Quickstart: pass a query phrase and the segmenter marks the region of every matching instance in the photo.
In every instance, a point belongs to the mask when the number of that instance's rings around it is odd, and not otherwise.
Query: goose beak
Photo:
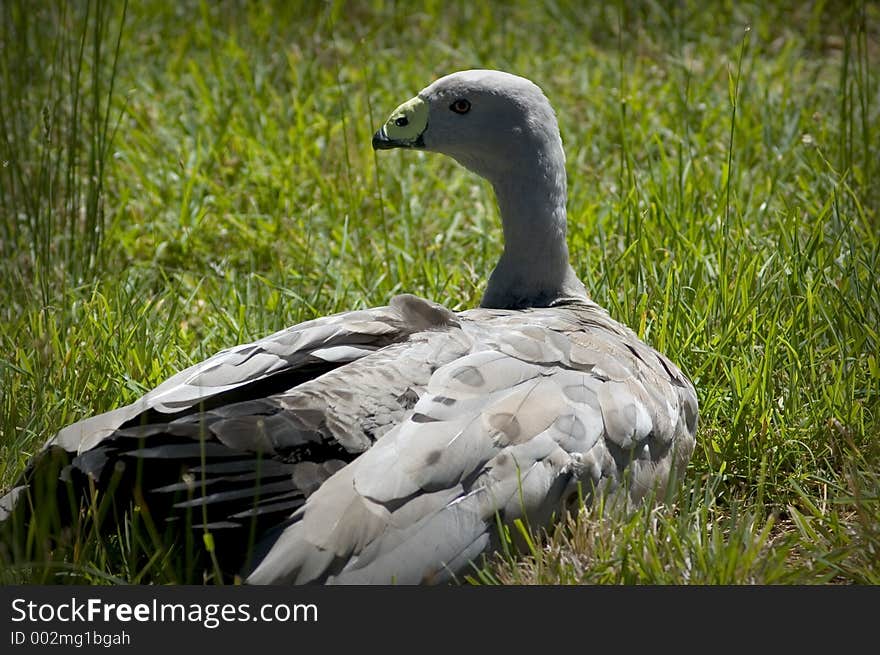
[[[372,139],[372,146],[374,150],[383,150],[397,148],[423,148],[425,145],[423,136],[427,128],[428,108],[427,102],[417,96],[398,107],[384,124],[374,135]]]
[[[374,150],[383,150],[401,147],[406,147],[406,145],[400,141],[392,139],[386,133],[383,125],[372,137],[372,146]]]

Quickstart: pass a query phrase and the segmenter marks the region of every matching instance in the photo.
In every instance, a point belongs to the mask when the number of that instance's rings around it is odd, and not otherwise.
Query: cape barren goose
[[[157,523],[210,531],[227,572],[239,572],[248,583],[438,583],[455,577],[498,544],[498,523],[525,517],[531,526],[542,526],[600,492],[632,504],[681,476],[694,448],[698,409],[693,386],[677,367],[592,302],[570,264],[566,238],[566,175],[563,147],[553,109],[538,86],[524,78],[497,71],[471,70],[444,76],[398,107],[372,139],[373,149],[410,148],[446,154],[492,183],[503,220],[504,248],[479,307],[458,313],[412,295],[396,296],[386,307],[338,314],[292,326],[256,342],[231,348],[179,373],[128,406],[68,426],[50,439],[16,486],[2,499],[7,549],[18,549],[30,515],[47,503],[70,507],[68,494],[113,487],[113,499],[127,508],[135,500]]]

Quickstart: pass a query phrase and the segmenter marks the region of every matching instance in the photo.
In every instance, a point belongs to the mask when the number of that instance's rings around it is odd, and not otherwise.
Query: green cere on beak
[[[423,133],[427,127],[428,111],[428,104],[418,96],[399,106],[391,115],[382,128],[375,133],[372,140],[373,149],[388,149],[402,147],[424,147]]]

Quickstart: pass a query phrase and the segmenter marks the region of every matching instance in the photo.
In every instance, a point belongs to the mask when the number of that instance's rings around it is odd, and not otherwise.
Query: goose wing
[[[73,459],[61,472],[61,479],[87,484],[87,478],[106,484],[120,465],[136,464],[137,484],[148,492],[166,497],[176,510],[203,506],[209,511],[209,527],[239,527],[258,516],[265,519],[294,509],[335,470],[364,451],[414,404],[434,368],[458,353],[449,339],[418,337],[420,333],[440,335],[457,322],[452,311],[407,294],[394,298],[387,307],[338,314],[298,324],[257,341],[225,350],[179,373],[129,405],[70,425],[48,440],[41,454],[33,460],[19,484],[0,500],[0,519],[6,518],[18,505],[23,493],[48,467],[46,462],[63,450]]]
[[[411,583],[444,581],[466,569],[470,562],[497,545],[495,524],[525,517],[532,526],[544,525],[580,498],[601,491],[633,503],[683,471],[693,449],[698,407],[693,387],[676,367],[591,302],[562,307],[514,312],[482,309],[461,313],[458,328],[467,352],[435,369],[418,401],[404,419],[361,456],[335,473],[296,511],[247,580],[252,583],[314,582],[363,583]]]

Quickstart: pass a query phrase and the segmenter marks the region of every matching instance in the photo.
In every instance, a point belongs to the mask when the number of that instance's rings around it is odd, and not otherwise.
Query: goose
[[[135,469],[140,502],[169,521],[189,510],[194,528],[208,532],[233,555],[223,562],[249,584],[412,584],[457,581],[500,545],[500,527],[521,519],[533,527],[546,526],[600,496],[632,505],[653,497],[681,479],[695,446],[698,405],[693,385],[678,367],[592,301],[571,265],[566,238],[567,181],[563,146],[554,110],[540,88],[526,78],[495,70],[465,70],[441,77],[395,109],[371,140],[374,150],[412,149],[445,154],[492,185],[503,225],[504,249],[491,274],[479,307],[459,312],[414,295],[397,295],[387,306],[336,314],[298,324],[251,343],[225,350],[175,375],[131,404],[68,426],[50,438],[0,504],[4,524],[25,507],[53,501],[52,495],[38,497],[40,471],[59,477],[58,494],[114,485],[114,501],[132,502]]]

